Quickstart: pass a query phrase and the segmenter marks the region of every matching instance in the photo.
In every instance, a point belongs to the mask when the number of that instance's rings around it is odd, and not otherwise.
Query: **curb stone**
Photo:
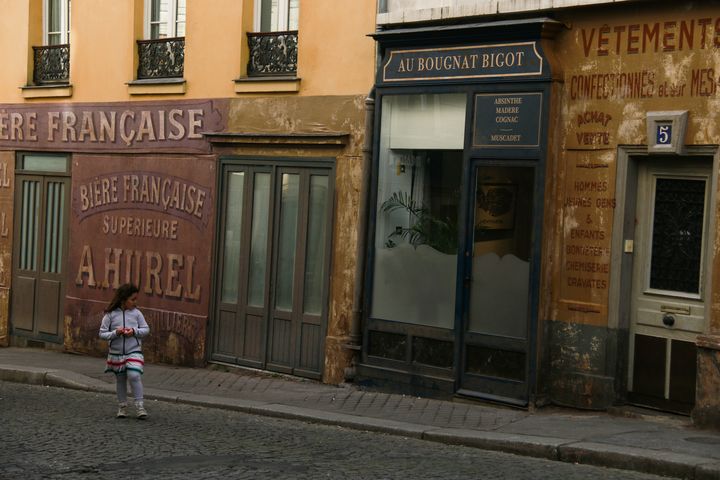
[[[265,416],[288,419],[422,439],[441,443],[457,445],[552,460],[700,480],[720,480],[720,462],[707,458],[678,453],[601,443],[576,441],[559,438],[454,428],[440,428],[378,418],[304,408],[270,402],[229,398],[148,388],[145,392],[148,399],[212,408],[218,408]],[[115,385],[71,371],[12,365],[0,365],[0,381],[68,388],[78,390],[110,394],[115,392]]]
[[[621,446],[591,442],[576,442],[559,448],[559,460],[574,463],[589,464],[621,469],[682,478],[696,478],[695,472],[698,467],[708,463],[708,459],[684,454],[625,446]]]

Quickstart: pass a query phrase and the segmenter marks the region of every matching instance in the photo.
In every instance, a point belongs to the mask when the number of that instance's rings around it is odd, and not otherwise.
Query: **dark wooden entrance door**
[[[68,197],[70,188],[70,178],[41,175],[17,175],[15,206],[15,242],[13,264],[11,319],[13,334],[28,337],[34,340],[58,343],[62,341],[63,325],[64,270],[67,242]]]
[[[227,165],[223,173],[223,207],[218,277],[218,293],[211,360],[234,363],[319,379],[322,374],[324,340],[326,329],[333,188],[332,170],[328,168],[281,166]]]
[[[488,165],[478,165],[475,169],[473,194],[471,198],[471,213],[472,223],[466,269],[466,302],[463,326],[459,393],[520,405],[527,405],[532,364],[530,343],[532,336],[531,329],[532,307],[535,297],[531,284],[533,261],[535,168],[531,166]]]

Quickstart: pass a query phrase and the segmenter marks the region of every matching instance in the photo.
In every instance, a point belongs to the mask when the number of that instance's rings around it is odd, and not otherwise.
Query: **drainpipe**
[[[354,379],[362,345],[362,330],[364,271],[365,273],[366,245],[370,189],[370,180],[372,168],[374,112],[375,108],[375,93],[373,87],[365,101],[365,136],[362,151],[362,175],[358,221],[356,256],[357,261],[355,269],[353,299],[349,337],[349,342],[343,346],[353,353],[351,364],[345,371],[345,381],[350,381]]]

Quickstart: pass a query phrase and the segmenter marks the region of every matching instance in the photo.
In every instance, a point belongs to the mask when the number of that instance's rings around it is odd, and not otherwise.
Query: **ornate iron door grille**
[[[170,38],[147,40],[137,40],[138,48],[139,62],[137,79],[143,79],[168,78],[182,78],[184,74],[184,53],[185,37],[174,37]]]
[[[281,75],[285,76],[296,75],[297,71],[297,53],[298,31],[248,33],[248,42],[250,50],[250,57],[247,69],[247,76],[264,76]]]
[[[668,179],[658,178],[656,184],[655,209],[653,224],[652,249],[650,280],[650,288],[691,293],[700,293],[700,279],[706,187],[705,180]]]
[[[33,47],[34,58],[33,81],[34,85],[61,84],[65,84],[69,83],[69,66],[70,44],[59,45]]]

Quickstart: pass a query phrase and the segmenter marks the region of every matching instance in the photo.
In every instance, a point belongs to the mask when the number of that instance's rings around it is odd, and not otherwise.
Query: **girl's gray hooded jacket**
[[[104,315],[99,332],[99,338],[109,341],[109,354],[125,355],[142,351],[142,344],[141,339],[149,334],[150,330],[148,325],[143,315],[139,309],[125,310],[118,308]],[[134,335],[129,337],[120,335],[118,336],[115,331],[119,327],[133,329]]]

